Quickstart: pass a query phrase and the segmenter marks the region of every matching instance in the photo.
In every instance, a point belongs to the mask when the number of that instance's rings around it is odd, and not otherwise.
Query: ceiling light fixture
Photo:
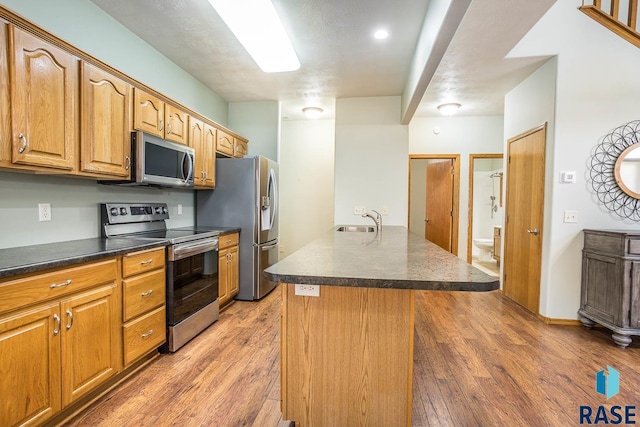
[[[447,103],[445,104],[439,105],[437,108],[443,116],[451,116],[455,114],[461,106],[460,104],[456,103]]]
[[[318,119],[321,115],[323,113],[323,109],[319,107],[306,107],[302,109],[302,110],[305,115],[308,119]]]
[[[374,34],[374,38],[380,40],[382,40],[388,38],[389,34],[389,32],[385,29],[378,29]]]
[[[231,0],[208,0],[213,7],[260,68],[267,73],[275,72],[294,71],[300,67],[300,63],[289,39],[271,1],[267,0],[247,0],[243,1]]]

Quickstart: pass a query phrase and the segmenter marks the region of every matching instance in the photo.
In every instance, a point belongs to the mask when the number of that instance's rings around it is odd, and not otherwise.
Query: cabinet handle
[[[52,289],[63,287],[65,287],[71,284],[72,282],[72,280],[70,279],[58,284],[51,284],[50,287]]]
[[[172,128],[171,123],[170,121],[167,125],[167,134],[171,134],[172,132]]]
[[[142,293],[141,296],[144,298],[150,296],[153,292],[153,290],[149,290],[147,291]]]
[[[131,160],[130,156],[126,156],[125,159],[126,160],[125,165],[125,170],[129,170],[131,165]]]
[[[163,119],[159,119],[159,129],[157,130],[162,131],[164,127]]]
[[[60,331],[61,322],[60,315],[59,317],[56,313],[55,315],[54,313],[53,318],[56,323],[56,327],[55,327],[53,332],[54,336],[56,336],[58,335]]]
[[[68,322],[66,326],[67,331],[68,330],[72,327],[73,323],[73,315],[71,311],[72,310],[66,310],[66,313],[68,317]]]
[[[148,265],[153,263],[153,259],[148,259],[150,260],[141,261],[140,264],[144,266]]]
[[[146,333],[142,334],[141,337],[142,338],[144,339],[149,337],[150,336],[154,333],[154,330],[152,329],[150,330]]]
[[[18,151],[21,155],[26,150],[28,143],[26,136],[23,135],[25,134],[20,133],[17,137],[23,141],[22,145],[19,149]]]

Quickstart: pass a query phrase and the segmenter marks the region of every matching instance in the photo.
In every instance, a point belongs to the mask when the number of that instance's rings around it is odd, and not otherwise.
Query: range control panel
[[[101,220],[102,224],[121,224],[141,222],[161,221],[169,219],[169,211],[166,203],[103,203],[101,206]]]

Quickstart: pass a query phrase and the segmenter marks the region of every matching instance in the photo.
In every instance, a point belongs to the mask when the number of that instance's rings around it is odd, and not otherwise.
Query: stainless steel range
[[[198,227],[186,227],[167,229],[165,220],[169,219],[168,206],[163,203],[103,203],[101,209],[102,237],[115,238],[131,238],[167,241],[166,265],[167,343],[160,350],[174,352],[199,333],[217,320],[219,315],[218,286],[218,241],[219,231],[210,228]]]

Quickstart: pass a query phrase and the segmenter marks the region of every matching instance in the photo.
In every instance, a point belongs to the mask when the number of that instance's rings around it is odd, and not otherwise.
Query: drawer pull
[[[151,329],[146,333],[142,334],[141,337],[142,338],[144,339],[149,337],[150,336],[155,332],[153,331],[155,330]]]
[[[63,287],[65,287],[71,284],[72,282],[72,280],[70,279],[58,284],[51,284],[50,287],[52,289]]]
[[[153,292],[153,290],[149,290],[147,291],[142,293],[141,296],[144,298],[150,296]]]
[[[53,315],[54,320],[56,323],[56,325],[53,331],[54,336],[56,336],[59,334],[60,330],[61,322],[61,317],[56,314]]]
[[[73,315],[71,311],[72,310],[66,310],[66,313],[68,317],[68,322],[66,326],[67,331],[68,330],[72,327],[73,323]]]
[[[140,264],[144,266],[149,265],[153,263],[153,259],[148,259],[150,260],[141,261]]]

